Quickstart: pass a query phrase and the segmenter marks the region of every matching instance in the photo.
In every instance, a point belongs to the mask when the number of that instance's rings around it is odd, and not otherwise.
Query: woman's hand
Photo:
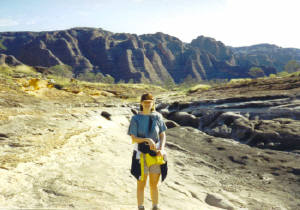
[[[156,155],[159,156],[163,156],[163,154],[162,150],[157,150]]]
[[[154,141],[150,138],[146,138],[146,142],[149,144],[150,148],[150,150],[152,150],[156,151],[156,146]]]
[[[156,152],[157,156],[162,156],[166,155],[166,151],[163,149],[158,149]]]

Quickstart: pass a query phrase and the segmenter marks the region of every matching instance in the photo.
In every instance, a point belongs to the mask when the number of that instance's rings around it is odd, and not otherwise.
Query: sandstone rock
[[[0,54],[0,65],[7,64],[7,65],[12,66],[22,65],[22,63],[13,56],[11,55]]]
[[[101,114],[101,116],[105,117],[107,120],[111,120],[111,114],[110,113],[106,111],[102,111]]]
[[[163,115],[163,117],[167,118],[170,113],[168,109],[162,109],[158,111]]]
[[[233,55],[231,51],[232,50],[228,48],[221,42],[219,42],[212,38],[201,36],[200,36],[195,39],[192,40],[191,45],[200,49],[202,49],[206,51],[212,53],[210,54],[215,55],[216,58],[220,60],[231,60],[231,58]]]
[[[244,47],[232,48],[233,52],[234,51],[237,62],[241,64],[242,65],[250,62],[258,64],[256,65],[261,65],[276,66],[276,68],[280,71],[284,69],[284,65],[290,60],[288,56],[293,56],[295,60],[299,60],[300,56],[300,50],[296,49],[288,50],[275,45],[267,44],[260,44],[251,46],[247,47]],[[284,56],[281,55],[286,55]]]
[[[27,44],[23,45],[25,46],[19,47],[17,52],[15,52],[16,56],[19,60],[25,64],[32,66],[40,66],[49,67],[57,65],[62,65],[63,63],[58,57],[54,55],[52,51],[48,49],[44,41],[36,39],[37,40],[32,40],[28,42],[24,42]]]
[[[231,203],[227,200],[218,195],[214,194],[208,194],[205,199],[205,202],[212,206],[218,207],[222,209],[233,210],[235,209]]]
[[[172,142],[172,148],[178,145],[183,151],[186,150],[186,154],[191,152],[194,156],[198,155],[197,162],[193,170],[206,167],[206,170],[214,169],[217,174],[223,174],[219,177],[219,181],[215,183],[213,189],[220,183],[227,191],[218,190],[202,195],[202,200],[209,205],[223,209],[244,209],[242,208],[257,209],[266,208],[268,201],[259,204],[251,201],[252,205],[243,203],[232,194],[237,193],[240,195],[242,188],[241,186],[247,182],[251,185],[258,182],[260,186],[256,191],[255,195],[259,194],[262,199],[269,195],[272,190],[279,190],[274,186],[285,181],[288,175],[291,179],[297,182],[293,184],[300,185],[295,174],[299,173],[299,167],[295,167],[296,162],[300,162],[297,154],[290,153],[266,149],[264,150],[254,147],[250,147],[247,145],[238,143],[233,140],[209,136],[202,132],[193,132],[182,127],[176,127],[167,130],[168,142]],[[194,180],[204,186],[206,182],[210,178],[202,175]],[[181,166],[181,176],[189,177],[189,180],[193,180],[187,172],[187,168]],[[272,203],[271,205],[279,209],[285,209],[280,203]],[[294,169],[283,167],[291,163]],[[185,164],[193,162],[193,159],[187,159]],[[290,155],[289,162],[284,158]],[[207,185],[207,189],[211,189],[211,185]],[[183,159],[176,157],[175,161]],[[173,164],[177,167],[180,167],[180,164]],[[254,196],[248,194],[247,198]],[[288,186],[293,186],[292,181]],[[234,187],[237,183],[240,187]],[[285,191],[289,187],[284,187]],[[232,177],[233,173],[237,176]],[[227,177],[228,174],[231,178]]]
[[[2,140],[6,138],[10,138],[9,137],[7,134],[1,133],[0,133],[0,139]]]
[[[134,115],[138,114],[138,110],[134,109],[131,109],[131,111]]]
[[[181,102],[175,101],[177,102],[174,102],[170,105],[169,105],[168,109],[171,111],[178,111],[183,109],[188,108],[190,107],[192,103],[190,102]]]
[[[255,64],[250,62],[242,65],[239,65],[231,48],[227,47],[222,43],[210,38],[201,36],[191,42],[190,44],[184,43],[177,38],[163,33],[149,34],[138,36],[134,34],[116,34],[97,28],[74,28],[69,30],[42,32],[4,32],[0,33],[1,39],[6,48],[0,49],[2,53],[12,55],[21,62],[27,65],[48,67],[56,65],[66,64],[71,66],[76,76],[81,73],[90,72],[108,74],[114,77],[116,81],[123,80],[126,82],[133,78],[135,82],[142,82],[146,81],[161,84],[167,81],[179,83],[189,75],[200,81],[204,79],[229,78],[247,77],[249,68]],[[273,66],[266,67],[262,65],[261,68],[265,70],[265,74],[277,73]]]
[[[197,118],[193,115],[189,114],[185,112],[172,112],[168,115],[168,119],[174,121],[182,126],[190,126],[196,128],[198,128],[199,122],[198,118]]]
[[[218,137],[229,138],[231,137],[232,129],[224,124],[223,125],[217,126],[213,128],[209,129],[207,128],[203,130],[210,135]]]
[[[181,126],[175,122],[171,120],[166,120],[165,123],[168,129],[171,128]]]
[[[197,123],[192,121],[198,119],[198,129],[205,132],[210,135],[219,137],[235,139],[237,141],[262,148],[266,148],[282,150],[299,150],[299,145],[300,133],[296,127],[300,127],[298,120],[300,116],[299,109],[300,106],[297,95],[279,94],[275,95],[256,96],[246,97],[239,97],[196,101],[192,102],[174,102],[167,107],[168,110],[161,110],[165,117],[170,120],[173,120],[182,125],[195,127]],[[180,114],[173,114],[186,112],[184,119],[191,113],[193,117],[187,121],[191,123],[184,122],[180,122]]]
[[[159,111],[163,109],[168,110],[166,108],[170,105],[167,103],[163,103],[159,102],[158,98],[156,101],[157,103],[158,101],[158,105],[156,105],[156,110]]]
[[[277,120],[276,119],[272,120],[263,120],[259,121],[259,123],[255,125],[255,131],[253,136],[249,139],[247,143],[251,145],[254,145],[258,143],[262,142],[266,145],[270,146],[271,141],[275,145],[271,149],[290,150],[296,150],[300,148],[300,133],[298,128],[300,127],[300,122],[298,121],[286,119],[287,120],[281,119]]]
[[[205,109],[197,109],[197,111],[195,112],[191,112],[197,116],[199,116],[199,129],[204,129],[206,127],[211,125],[218,117],[219,116],[224,112],[220,111],[217,111]]]
[[[253,129],[253,126],[249,120],[241,115],[231,112],[225,112],[218,116],[219,117],[215,119],[215,122],[210,125],[206,130],[213,129],[213,134],[216,135],[219,131],[220,133],[220,137],[224,137],[231,138],[242,141],[245,139],[249,138],[252,133]],[[217,129],[216,128],[214,128],[219,126],[221,128]]]

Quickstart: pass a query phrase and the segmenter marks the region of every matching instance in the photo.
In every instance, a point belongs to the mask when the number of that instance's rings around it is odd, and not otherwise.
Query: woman
[[[150,191],[152,203],[152,210],[159,210],[158,205],[158,197],[159,195],[157,186],[161,175],[162,181],[166,178],[167,172],[167,164],[165,150],[164,150],[166,139],[165,131],[167,128],[162,118],[161,114],[155,111],[155,100],[151,93],[142,94],[140,105],[140,112],[131,118],[128,134],[132,137],[132,141],[135,145],[132,159],[131,174],[135,176],[137,180],[137,201],[139,210],[144,210],[144,191],[148,176],[149,174]]]

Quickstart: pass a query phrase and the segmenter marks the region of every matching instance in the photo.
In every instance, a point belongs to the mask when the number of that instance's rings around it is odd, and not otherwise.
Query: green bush
[[[171,77],[168,77],[165,82],[164,82],[162,86],[164,86],[162,87],[168,90],[172,90],[176,85],[174,81]]]
[[[103,79],[102,82],[105,83],[110,84],[114,84],[115,83],[115,79],[110,75],[106,74]]]
[[[251,67],[248,73],[248,74],[254,78],[263,77],[265,76],[265,74],[263,70],[261,68],[257,67]]]
[[[289,73],[285,71],[283,71],[276,74],[280,77],[285,77],[289,75]]]
[[[72,67],[68,65],[62,64],[64,65],[56,65],[49,68],[49,70],[52,74],[60,77],[71,78],[73,77]]]
[[[284,71],[289,72],[287,73],[291,73],[296,72],[300,70],[300,64],[295,60],[290,60],[284,67]]]
[[[134,84],[134,80],[131,78],[130,80],[129,78],[128,84]]]
[[[53,75],[49,75],[48,74],[47,79],[51,80],[50,79],[54,80],[55,85],[54,85],[57,89],[61,89],[66,86],[70,86],[71,84],[71,83],[69,78],[65,78],[60,76]]]
[[[210,86],[216,87],[221,85],[226,84],[228,83],[228,79],[212,79],[214,80],[209,80],[208,83]]]

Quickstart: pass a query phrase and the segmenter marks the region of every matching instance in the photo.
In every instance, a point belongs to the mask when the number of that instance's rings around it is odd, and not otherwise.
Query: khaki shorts
[[[149,174],[149,172],[152,174],[161,174],[161,169],[159,164],[152,165],[149,167],[147,167],[146,162],[145,154],[141,154],[144,155],[144,174]]]

